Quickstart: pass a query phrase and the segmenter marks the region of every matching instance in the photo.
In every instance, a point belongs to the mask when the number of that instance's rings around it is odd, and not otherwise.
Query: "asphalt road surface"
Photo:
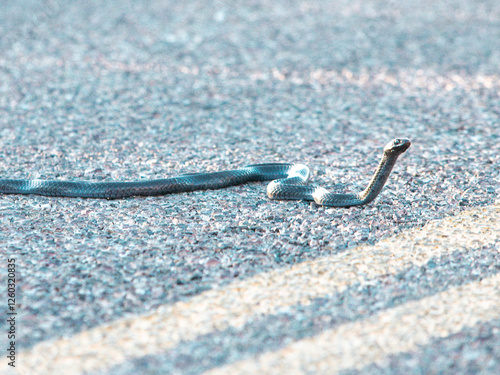
[[[500,2],[494,1],[452,0],[438,1],[179,1],[4,1],[0,3],[0,178],[111,181],[155,179],[186,173],[224,170],[255,163],[294,162],[309,165],[314,183],[334,191],[361,192],[375,169],[384,145],[395,137],[408,137],[413,145],[400,157],[386,187],[375,201],[363,207],[344,209],[321,207],[305,201],[269,201],[265,183],[254,183],[218,190],[116,200],[0,195],[0,237],[2,301],[2,374],[463,374],[500,374]]]

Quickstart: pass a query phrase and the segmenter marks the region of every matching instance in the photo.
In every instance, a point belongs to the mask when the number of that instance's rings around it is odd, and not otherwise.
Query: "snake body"
[[[380,192],[388,178],[399,155],[406,151],[412,142],[406,139],[395,139],[385,146],[382,158],[368,186],[361,192],[357,194],[341,194],[331,193],[321,187],[307,184],[309,179],[309,168],[301,164],[286,164],[278,163],[250,165],[234,170],[211,173],[199,173],[185,174],[175,177],[163,179],[127,182],[97,182],[0,179],[0,194],[32,194],[48,196],[115,199],[133,196],[154,196],[198,190],[218,189],[250,182],[272,180],[267,187],[267,193],[270,199],[285,200],[293,199],[314,201],[320,205],[339,207],[346,207],[366,204],[374,200]]]

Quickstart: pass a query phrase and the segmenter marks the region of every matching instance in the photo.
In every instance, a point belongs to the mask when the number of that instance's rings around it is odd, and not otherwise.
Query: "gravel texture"
[[[444,339],[437,339],[419,351],[389,357],[387,363],[383,366],[370,365],[358,371],[349,371],[341,372],[342,375],[369,374],[428,374],[447,373],[468,375],[473,374],[496,374],[500,372],[500,364],[498,360],[500,356],[500,320],[497,319],[474,327],[469,327]]]
[[[248,164],[270,162],[301,162],[311,167],[313,182],[338,191],[358,191],[364,188],[379,159],[383,145],[398,136],[411,138],[413,146],[400,158],[387,185],[375,202],[362,208],[333,209],[302,202],[269,202],[262,182],[220,190],[111,201],[30,196],[0,196],[0,252],[3,258],[16,257],[20,316],[18,350],[27,350],[42,342],[69,336],[115,320],[148,312],[263,273],[342,253],[465,211],[500,202],[500,48],[500,4],[494,1],[457,0],[408,2],[346,0],[334,1],[164,1],[3,1],[0,9],[0,177],[96,181],[150,179],[192,172],[225,170]],[[430,281],[410,285],[406,277],[419,269],[408,267],[390,289],[381,277],[375,293],[368,297],[354,287],[345,292],[354,305],[335,305],[339,294],[317,303],[330,310],[294,307],[288,319],[277,315],[268,339],[259,334],[258,324],[236,332],[229,329],[184,342],[167,353],[113,367],[118,374],[181,368],[192,374],[270,350],[270,346],[313,335],[343,321],[359,319],[358,310],[373,312],[493,275],[499,268],[499,241],[435,259]],[[366,372],[392,373],[404,368],[414,373],[453,369],[464,363],[487,370],[498,368],[498,353],[490,366],[482,360],[492,341],[480,339],[486,329],[498,329],[498,319],[465,329],[449,338],[437,339],[417,352],[392,358],[387,366],[366,367]],[[207,357],[198,367],[182,360],[186,353],[194,358]],[[260,324],[270,324],[275,315],[263,316]],[[431,358],[449,358],[429,364]]]
[[[498,273],[500,268],[491,265],[500,265],[500,254],[489,248],[473,250],[469,256],[456,252],[437,258],[430,259],[426,267],[411,267],[400,273],[379,278],[376,282],[366,285],[361,284],[353,285],[343,292],[315,299],[308,305],[294,305],[285,312],[267,315],[257,318],[241,328],[231,328],[201,336],[191,341],[184,341],[174,349],[158,355],[145,356],[115,367],[110,373],[117,374],[131,374],[137,372],[154,374],[160,372],[164,373],[193,374],[245,358],[249,358],[263,352],[280,349],[292,341],[314,336],[324,331],[348,322],[356,321],[377,312],[437,293],[456,285],[461,285],[465,280],[472,281]],[[488,344],[481,347],[486,355],[492,351],[500,355],[500,348],[493,347],[500,331],[493,321],[492,326],[497,328],[486,337]],[[404,368],[405,362],[417,361],[410,354],[398,361],[394,358],[389,370],[394,365],[394,373],[408,373],[396,370]],[[470,329],[464,329],[464,336],[456,335],[450,338],[450,342],[443,345],[456,345],[456,341],[463,342]],[[436,344],[416,355],[433,355]],[[478,366],[490,364],[481,360]],[[443,350],[443,356],[452,350]],[[471,262],[479,265],[471,268]],[[492,361],[497,367],[500,363]],[[373,369],[363,369],[369,372]]]
[[[226,365],[223,373],[238,373],[249,367],[260,373],[277,373],[277,368],[268,366],[273,363],[290,364],[290,351],[307,360],[309,367],[328,369],[327,373],[333,373],[332,358],[337,370],[347,369],[356,364],[358,368],[393,353],[414,350],[436,336],[445,337],[471,325],[498,317],[500,309],[500,275],[495,256],[498,252],[497,244],[500,240],[500,205],[471,209],[461,214],[428,223],[421,229],[415,228],[394,237],[311,261],[302,262],[290,267],[283,267],[206,291],[183,301],[164,305],[153,311],[103,324],[70,337],[41,343],[23,354],[27,374],[36,370],[40,374],[51,374],[58,371],[68,375],[94,371],[120,364],[126,360],[164,352],[213,332],[252,327],[248,324],[265,316],[293,312],[296,305],[309,305],[317,300],[325,301],[357,285],[361,288],[379,284],[379,280],[391,275],[404,275],[417,286],[428,270],[436,269],[436,260],[452,253],[456,259],[465,258],[472,272],[462,269],[470,277],[477,273],[483,276],[479,281],[469,280],[449,266],[437,269],[424,284],[438,286],[444,279],[453,280],[453,274],[459,276],[455,281],[467,281],[466,285],[448,286],[444,291],[413,299],[379,311],[372,311],[364,305],[360,305],[360,314],[356,321],[339,324],[331,339],[327,325],[325,332],[287,345],[281,349],[264,352],[259,360],[249,359]],[[323,357],[327,365],[317,357],[325,348],[336,351],[334,358]],[[390,283],[371,290],[376,294],[391,292]],[[292,373],[293,368],[279,368],[279,373]],[[479,248],[477,260],[466,259]],[[213,348],[206,345],[205,357],[209,357]],[[352,340],[356,342],[356,347],[345,346]],[[301,350],[288,348],[297,344]],[[404,297],[403,289],[398,297]],[[239,354],[233,347],[232,353]]]

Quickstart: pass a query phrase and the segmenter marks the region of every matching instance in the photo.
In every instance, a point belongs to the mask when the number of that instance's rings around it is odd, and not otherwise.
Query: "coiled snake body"
[[[7,194],[34,194],[48,196],[114,199],[134,196],[154,196],[198,190],[219,189],[248,182],[271,180],[267,188],[267,192],[270,199],[286,200],[290,199],[315,201],[319,205],[338,207],[346,207],[366,204],[374,200],[385,184],[398,157],[410,147],[411,142],[406,139],[395,139],[385,146],[382,158],[368,186],[361,192],[357,194],[342,194],[330,193],[326,189],[307,184],[309,179],[309,168],[301,164],[261,164],[249,165],[239,169],[212,173],[200,173],[186,174],[171,178],[154,180],[127,182],[86,182],[0,179],[0,193]]]

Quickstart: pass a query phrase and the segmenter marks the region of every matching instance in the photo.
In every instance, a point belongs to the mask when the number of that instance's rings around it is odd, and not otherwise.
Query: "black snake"
[[[330,193],[326,189],[307,184],[309,177],[309,168],[301,164],[282,164],[278,163],[250,165],[234,170],[211,173],[193,173],[165,179],[127,182],[93,182],[0,179],[0,193],[7,194],[34,194],[48,196],[94,198],[114,199],[135,196],[155,196],[173,193],[187,192],[196,190],[219,189],[249,182],[271,180],[267,188],[267,193],[270,199],[287,200],[291,199],[315,201],[319,205],[339,207],[346,207],[366,204],[374,200],[380,192],[385,184],[398,157],[410,147],[411,143],[408,139],[395,139],[385,146],[382,158],[367,188],[358,194],[342,194]]]

